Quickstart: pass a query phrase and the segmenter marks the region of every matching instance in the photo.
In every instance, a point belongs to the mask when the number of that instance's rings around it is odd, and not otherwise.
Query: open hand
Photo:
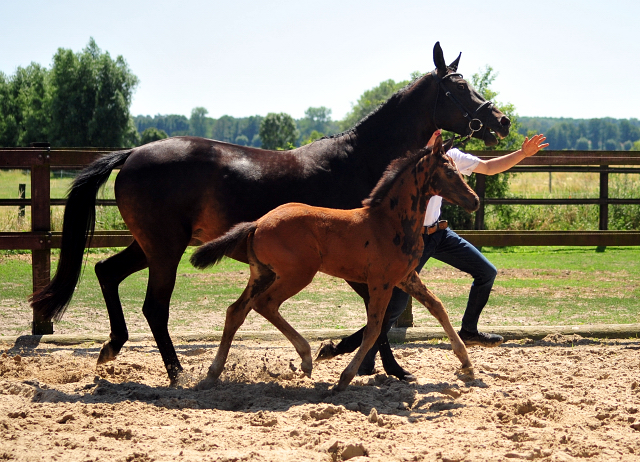
[[[549,146],[549,144],[543,142],[547,139],[543,134],[539,134],[534,136],[530,139],[526,137],[522,145],[521,150],[525,157],[529,157],[535,155],[539,151]]]

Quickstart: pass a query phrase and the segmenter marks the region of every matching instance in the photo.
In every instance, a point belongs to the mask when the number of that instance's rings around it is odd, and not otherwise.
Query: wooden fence
[[[510,171],[515,172],[600,172],[600,193],[598,198],[566,199],[498,199],[485,197],[485,183],[483,175],[478,175],[476,190],[482,202],[475,218],[475,230],[458,232],[461,236],[477,246],[537,246],[541,245],[584,246],[640,246],[640,231],[608,231],[608,204],[640,204],[640,198],[626,199],[610,198],[608,192],[608,179],[610,173],[640,173],[640,152],[604,151],[544,151],[524,160]],[[26,169],[31,171],[31,198],[0,199],[0,206],[31,207],[31,232],[0,232],[0,249],[30,249],[32,253],[32,283],[34,291],[48,283],[50,279],[51,249],[60,247],[62,233],[51,231],[50,210],[51,205],[64,205],[65,199],[51,199],[50,194],[50,179],[52,169],[80,169],[103,154],[115,150],[102,148],[62,149],[43,147],[0,149],[0,169]],[[599,231],[498,231],[484,230],[485,204],[597,204],[599,208]],[[132,236],[126,231],[96,231],[90,247],[123,247],[132,243]],[[32,330],[35,335],[52,332],[52,325],[34,317]],[[485,160],[502,155],[507,152],[471,152]],[[115,205],[115,200],[98,200],[97,205]]]

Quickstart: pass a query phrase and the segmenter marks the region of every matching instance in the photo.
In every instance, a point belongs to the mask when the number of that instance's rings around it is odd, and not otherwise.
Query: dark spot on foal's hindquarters
[[[398,246],[399,244],[400,246],[401,239],[399,234],[397,232],[393,240],[394,245]]]
[[[393,197],[391,198],[390,199],[390,209],[393,210],[394,210],[397,205],[398,205],[399,201],[398,197]]]
[[[385,283],[383,286],[383,289],[386,290],[388,289],[389,285],[389,283]]]
[[[366,241],[364,245],[365,248],[367,248],[369,244],[369,241]]]

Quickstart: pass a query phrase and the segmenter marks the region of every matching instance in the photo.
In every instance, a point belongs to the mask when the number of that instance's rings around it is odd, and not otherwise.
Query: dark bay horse
[[[285,204],[271,211],[256,221],[238,224],[222,236],[201,246],[191,257],[191,261],[197,268],[205,268],[218,262],[227,254],[234,254],[239,247],[247,254],[250,267],[250,279],[240,298],[228,308],[220,347],[205,379],[198,384],[199,389],[211,388],[222,371],[234,336],[252,308],[273,324],[291,341],[302,360],[302,370],[310,376],[313,367],[309,343],[278,313],[281,304],[302,290],[311,282],[318,271],[353,282],[366,284],[369,289],[367,320],[360,348],[340,377],[336,390],[344,390],[355,375],[362,360],[380,334],[387,306],[394,287],[398,286],[425,305],[438,320],[451,340],[453,350],[465,368],[471,366],[466,348],[451,324],[446,311],[440,300],[425,287],[415,270],[423,251],[423,222],[427,204],[431,196],[438,195],[470,211],[475,211],[480,203],[478,197],[465,181],[443,148],[442,139],[438,133],[433,145],[392,162],[361,208],[346,210],[317,207],[296,203]]]
[[[148,267],[149,279],[143,310],[173,384],[182,369],[168,331],[169,306],[180,258],[193,237],[205,242],[220,236],[237,223],[255,220],[281,204],[292,202],[342,209],[356,208],[376,184],[388,164],[394,159],[425,146],[435,130],[441,128],[463,135],[470,134],[491,146],[497,143],[496,135],[507,136],[510,120],[485,100],[456,72],[460,56],[447,67],[440,46],[437,42],[432,53],[436,69],[400,90],[374,112],[348,131],[290,151],[269,151],[193,137],[176,137],[109,154],[86,167],[73,182],[66,204],[59,264],[50,284],[32,296],[31,303],[35,314],[45,320],[60,319],[72,296],[79,279],[87,238],[93,234],[96,195],[114,168],[121,168],[114,185],[118,208],[134,239],[130,246],[96,265],[95,269],[105,300],[111,327],[110,339],[103,345],[98,360],[100,364],[114,359],[129,337],[118,292],[119,284],[130,275]],[[353,288],[367,301],[367,285],[352,283]],[[246,262],[248,257],[240,251],[231,257]]]

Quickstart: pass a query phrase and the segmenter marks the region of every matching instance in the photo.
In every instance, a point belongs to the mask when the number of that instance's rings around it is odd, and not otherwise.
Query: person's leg
[[[479,333],[477,327],[479,317],[489,298],[497,272],[495,266],[489,262],[483,254],[467,241],[460,237],[450,229],[444,230],[445,235],[432,257],[437,259],[471,275],[474,279],[470,291],[467,306],[462,321],[460,335],[463,340],[469,346],[473,345],[496,346],[502,343],[502,337],[494,334]]]
[[[387,334],[391,328],[406,308],[410,297],[407,293],[396,287],[392,292],[392,296],[387,307],[388,322],[383,327],[382,333]],[[418,274],[434,252],[440,239],[436,236],[442,232],[440,231],[431,235],[423,234],[424,248],[422,256],[416,268]],[[366,355],[361,364],[358,371],[358,375],[372,375],[375,364],[375,358],[378,351],[378,345],[374,345]]]

